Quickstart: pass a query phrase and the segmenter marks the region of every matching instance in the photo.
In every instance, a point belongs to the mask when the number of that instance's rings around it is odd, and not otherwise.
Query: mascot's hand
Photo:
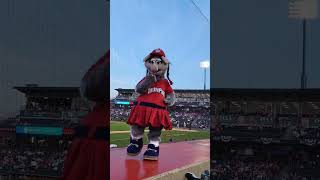
[[[169,93],[171,94],[167,94],[167,95],[164,101],[165,101],[165,103],[169,106],[173,106],[176,100],[175,95],[174,93]]]
[[[156,82],[157,80],[155,75],[149,74],[142,80],[142,81],[137,84],[136,89],[136,93],[137,91],[140,95],[141,94],[145,93],[152,83]]]
[[[152,83],[150,83],[150,84],[157,81],[157,80],[156,76],[152,74],[149,74],[147,75],[145,80]]]

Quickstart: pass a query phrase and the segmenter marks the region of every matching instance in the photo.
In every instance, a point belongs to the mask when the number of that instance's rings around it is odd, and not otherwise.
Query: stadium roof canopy
[[[211,91],[209,90],[192,89],[175,89],[173,90],[177,93],[208,93]],[[134,93],[134,89],[126,89],[118,88],[114,90],[118,91],[120,93]]]
[[[265,89],[250,89],[230,88],[213,88],[211,92],[211,97],[215,99],[216,100],[224,100],[228,99],[239,100],[252,100],[275,101],[320,101],[320,89]]]
[[[25,86],[21,86],[19,87],[15,87],[13,88],[23,93],[27,96],[44,97],[70,97],[68,98],[75,97],[79,97],[80,95],[79,91],[79,87],[45,87],[31,86],[33,87]]]

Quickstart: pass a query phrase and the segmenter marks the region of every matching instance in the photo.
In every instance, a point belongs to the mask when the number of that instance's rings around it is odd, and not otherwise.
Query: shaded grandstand
[[[211,141],[211,163],[213,179],[291,179],[320,179],[320,174],[318,170],[320,165],[320,89],[216,89],[212,89],[211,100],[213,102],[212,106]]]
[[[0,169],[1,179],[59,179],[63,170],[63,165],[64,159],[67,153],[67,150],[73,139],[74,128],[78,125],[81,118],[86,115],[90,108],[90,104],[81,98],[79,92],[78,87],[50,87],[25,86],[13,88],[25,95],[26,99],[25,105],[17,116],[2,121],[0,125]]]
[[[180,128],[209,129],[210,125],[210,116],[209,112],[210,108],[210,94],[209,90],[192,90],[176,89],[175,91],[177,100],[174,106],[169,107],[170,116],[174,127]],[[137,97],[139,95],[132,89],[120,89],[116,89],[118,94],[111,102],[111,120],[118,121],[126,121],[129,115],[130,111],[130,107]]]

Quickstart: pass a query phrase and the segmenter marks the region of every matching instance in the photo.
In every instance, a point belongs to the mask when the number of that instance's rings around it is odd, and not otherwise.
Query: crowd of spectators
[[[298,129],[296,126],[293,131],[296,137],[299,138],[305,139],[303,138],[310,139],[316,139],[320,140],[320,128],[312,128]]]
[[[246,135],[254,136],[267,135],[271,137],[276,137],[280,136],[286,140],[294,140],[309,143],[310,145],[315,143],[320,142],[320,127],[311,127],[309,128],[299,127],[296,125],[297,119],[293,118],[280,118],[276,121],[272,121],[272,117],[266,116],[260,116],[254,117],[252,116],[248,117],[243,115],[241,116],[238,114],[230,113],[228,114],[224,114],[217,116],[213,116],[213,123],[211,123],[212,129],[212,134],[218,135],[222,135],[228,133],[232,133],[235,137],[242,132]],[[251,131],[255,134],[250,134]]]
[[[264,161],[250,160],[230,159],[232,160],[216,161],[214,162],[211,171],[211,179],[216,180],[231,180],[229,179],[236,180],[275,180],[279,179],[279,177],[281,169],[280,162],[276,161]]]
[[[291,157],[288,166],[287,175],[281,180],[319,180],[320,178],[320,171],[319,173],[320,165],[320,155],[318,154],[310,157],[312,158],[304,159],[303,156],[296,154],[296,155]]]
[[[176,92],[176,101],[175,105],[169,108],[170,116],[174,127],[180,128],[209,129],[210,127],[210,115],[209,111],[210,107],[210,94],[208,90],[208,92],[200,91],[191,92],[187,91]],[[116,105],[111,102],[110,115],[111,120],[118,121],[125,121],[128,119],[130,112],[130,105]],[[113,101],[134,101],[138,95],[135,93],[131,94],[126,93],[122,94],[120,91],[119,94]]]
[[[53,144],[58,144],[54,147],[48,145],[48,139],[46,140],[40,140],[33,143],[24,143],[23,145],[15,143],[13,143],[10,145],[2,143],[0,145],[0,173],[3,174],[32,174],[38,175],[49,176],[54,176],[59,177],[62,173],[64,160],[67,154],[67,149],[71,142],[70,140],[61,140]]]
[[[19,149],[3,148],[0,152],[0,159],[1,157],[0,166],[0,171],[15,173],[39,174],[48,175],[59,176],[62,172],[64,159],[67,152],[66,150],[62,151],[35,150],[27,149]]]
[[[197,92],[199,93],[176,93],[176,98],[181,101],[204,101],[208,100],[208,102],[210,98],[210,94],[208,93],[203,93]]]
[[[110,108],[110,116],[111,120],[118,121],[124,121],[128,119],[130,112],[130,108],[127,106],[112,106],[112,108]]]
[[[186,107],[174,107],[169,110],[171,119],[174,127],[181,128],[206,129],[210,129],[210,116],[209,109],[205,109],[205,107],[192,107],[188,106]],[[115,106],[115,105],[111,107],[110,112],[110,116],[111,120],[118,121],[125,121],[128,119],[130,112],[130,107],[128,106]]]
[[[173,125],[174,126],[178,128],[182,128],[209,129],[210,127],[210,115],[209,111],[202,108],[180,108],[171,112],[170,115]]]
[[[259,157],[251,158],[255,160],[242,159],[234,157],[232,159],[218,160],[213,161],[211,169],[211,175],[213,180],[227,180],[231,179],[236,180],[320,180],[319,168],[320,170],[320,163],[319,158],[305,160],[299,159],[293,159],[289,158],[286,160],[259,160],[258,161]],[[287,161],[290,159],[292,161]]]
[[[296,146],[280,145],[270,145],[262,147],[258,144],[249,144],[245,145],[241,144],[219,143],[215,143],[215,149],[211,149],[212,156],[213,158],[211,162],[211,179],[216,180],[225,180],[229,179],[236,180],[320,180],[320,159],[319,148],[306,148],[302,146],[294,145]]]

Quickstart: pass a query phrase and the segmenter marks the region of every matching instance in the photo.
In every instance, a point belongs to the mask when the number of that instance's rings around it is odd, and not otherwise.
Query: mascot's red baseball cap
[[[167,64],[169,64],[169,61],[166,57],[164,51],[160,48],[158,48],[154,50],[144,58],[144,62],[151,58],[155,57],[159,57]]]

